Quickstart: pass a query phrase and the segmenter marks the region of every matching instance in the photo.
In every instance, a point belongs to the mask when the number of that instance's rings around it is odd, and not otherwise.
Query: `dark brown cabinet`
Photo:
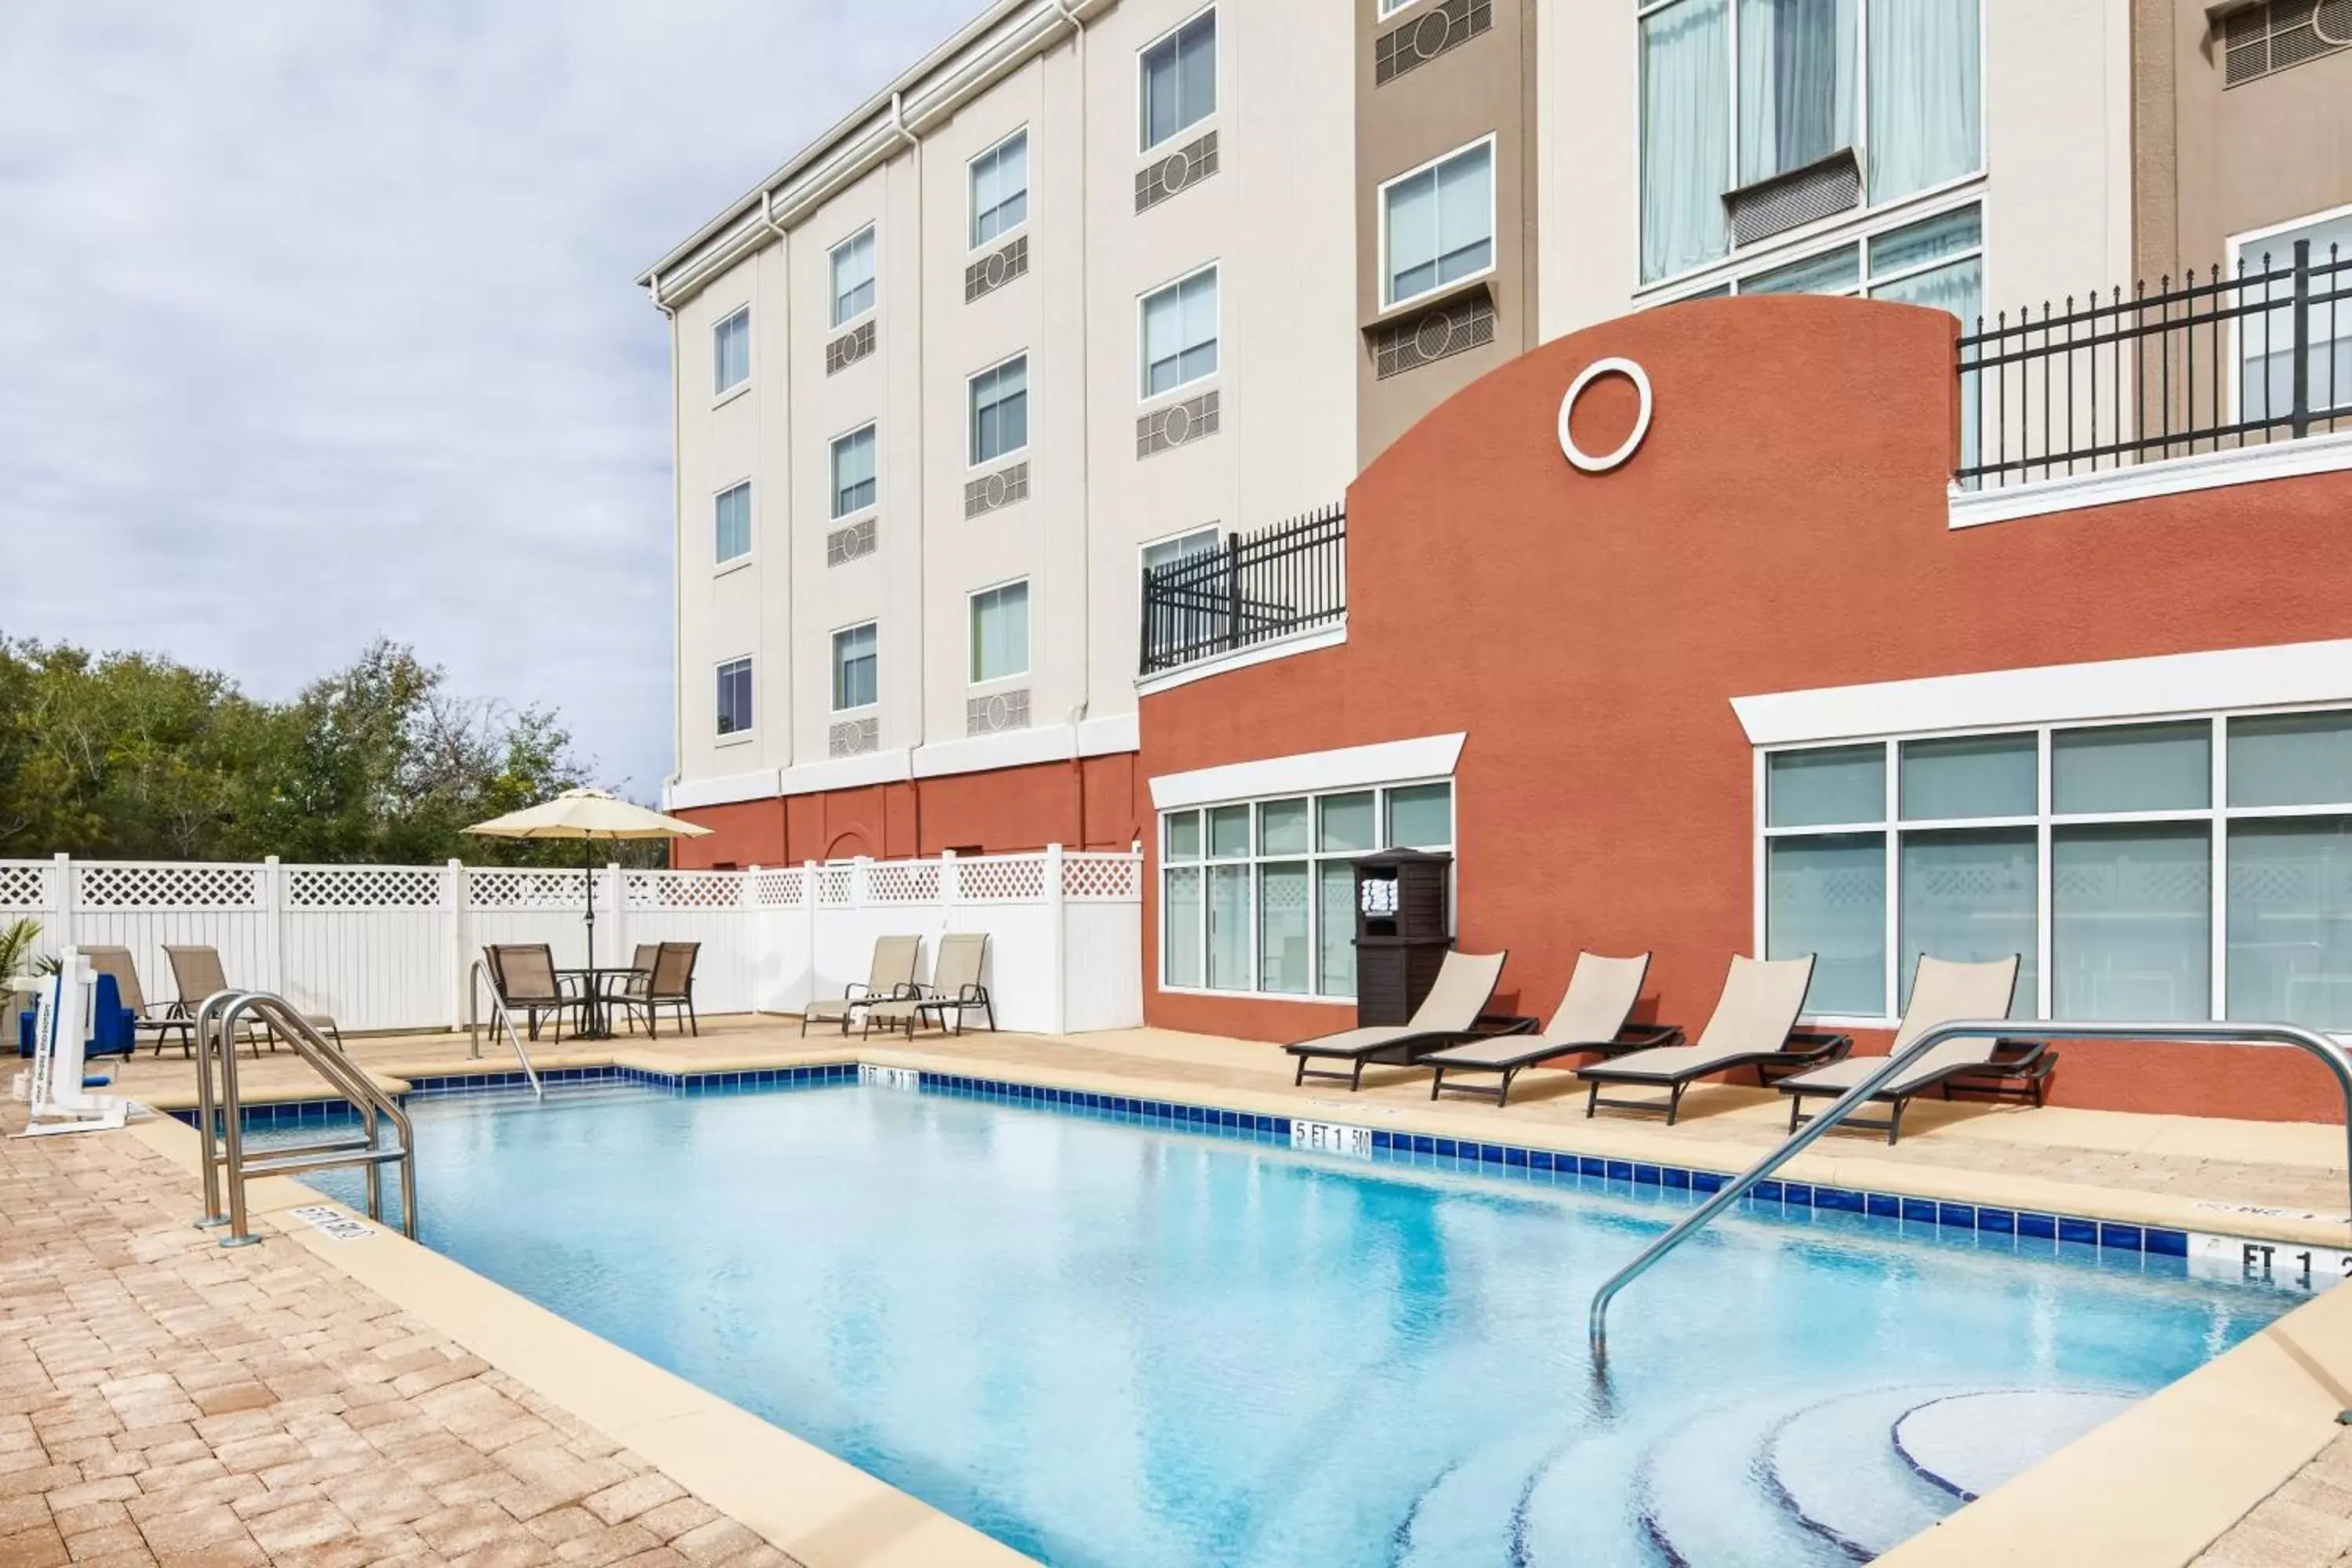
[[[1430,990],[1450,944],[1450,854],[1396,848],[1354,861],[1359,1026],[1404,1025]]]

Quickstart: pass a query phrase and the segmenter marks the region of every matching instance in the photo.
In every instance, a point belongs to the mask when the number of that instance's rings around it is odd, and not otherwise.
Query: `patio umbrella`
[[[594,842],[706,836],[709,828],[642,807],[603,791],[588,788],[568,789],[551,800],[467,827],[467,834],[519,839],[579,839],[583,841],[588,964],[594,968],[593,882],[595,860]]]

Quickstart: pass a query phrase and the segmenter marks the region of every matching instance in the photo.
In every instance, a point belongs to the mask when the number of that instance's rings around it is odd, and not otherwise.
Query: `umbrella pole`
[[[585,891],[584,908],[587,952],[585,978],[588,999],[584,1037],[593,1038],[608,1037],[596,997],[599,989],[594,942],[594,840],[592,834],[583,834],[583,884]]]

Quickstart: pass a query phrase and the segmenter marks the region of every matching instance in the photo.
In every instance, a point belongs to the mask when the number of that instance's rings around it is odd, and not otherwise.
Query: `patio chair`
[[[1638,1050],[1616,1059],[1576,1069],[1589,1085],[1588,1119],[1601,1106],[1650,1113],[1664,1112],[1669,1127],[1677,1121],[1680,1100],[1693,1082],[1727,1071],[1753,1069],[1761,1085],[1842,1057],[1852,1047],[1851,1036],[1796,1030],[1794,1026],[1808,988],[1815,960],[1811,956],[1766,962],[1735,954],[1715,1011],[1695,1044]],[[1664,1088],[1667,1099],[1603,1099],[1601,1087],[1619,1084]]]
[[[646,1016],[649,1037],[657,1037],[657,1016],[661,1007],[672,1008],[679,1023],[698,1037],[698,1020],[692,999],[693,976],[698,956],[699,942],[667,942],[639,945],[626,985],[608,996],[609,1002],[626,1012],[633,1031],[637,1012]]]
[[[1885,1119],[1846,1118],[1840,1126],[1885,1131],[1889,1146],[1898,1142],[1903,1111],[1911,1099],[1933,1088],[1948,1100],[1957,1092],[1976,1092],[1998,1098],[2029,1098],[2036,1108],[2042,1103],[2044,1080],[2058,1058],[2046,1041],[2021,1041],[2001,1037],[1974,1037],[1949,1040],[1937,1046],[1870,1098],[1891,1108]],[[1887,1054],[1896,1054],[1934,1026],[1962,1019],[2002,1018],[2009,1015],[2021,961],[2018,955],[1981,963],[1947,961],[1922,954],[1917,963],[1909,1004]],[[1885,1063],[1884,1058],[1852,1058],[1782,1079],[1777,1087],[1790,1099],[1790,1132],[1811,1119],[1801,1111],[1804,1099],[1840,1097]]]
[[[1615,958],[1580,952],[1570,983],[1547,1028],[1539,1034],[1499,1035],[1472,1040],[1425,1055],[1418,1064],[1435,1069],[1430,1098],[1436,1100],[1442,1092],[1492,1098],[1499,1109],[1506,1105],[1514,1079],[1523,1069],[1555,1057],[1578,1054],[1620,1055],[1678,1042],[1683,1031],[1672,1025],[1627,1026],[1627,1017],[1638,999],[1651,955]],[[1499,1075],[1495,1085],[1446,1082],[1448,1073]]]
[[[952,1014],[952,1034],[963,1033],[962,1016],[968,1009],[981,1009],[992,1033],[996,1030],[990,994],[982,979],[988,939],[985,931],[944,934],[938,942],[931,982],[912,997],[874,1003],[864,1010],[865,1031],[869,1036],[878,1022],[886,1029],[904,1027],[911,1038],[921,1021],[935,1015],[942,1030],[949,1029]]]
[[[172,968],[179,997],[177,1005],[190,1016],[205,997],[230,988],[216,948],[204,945],[167,945],[163,949]],[[303,1020],[320,1032],[331,1036],[339,1048],[342,1043],[338,1024],[326,1014],[302,1014]],[[278,1034],[264,1019],[263,1029],[273,1052],[278,1048]]]
[[[522,1014],[530,1039],[537,1040],[541,1015],[554,1017],[554,1040],[560,1042],[562,1019],[567,1013],[578,1015],[584,1024],[591,1000],[556,971],[549,944],[492,944],[483,949],[488,977],[500,1004],[509,1015]]]
[[[121,1005],[132,1011],[134,1040],[142,1034],[153,1037],[156,1056],[167,1043],[176,1036],[185,1057],[193,1055],[193,1008],[177,1002],[168,1003],[159,1011],[145,1001],[131,950],[123,945],[80,946],[79,951],[91,965],[92,973],[114,977]]]
[[[1476,1024],[1499,979],[1507,953],[1471,954],[1449,949],[1431,989],[1405,1025],[1362,1026],[1286,1045],[1284,1048],[1297,1058],[1296,1085],[1309,1076],[1349,1082],[1351,1091],[1360,1089],[1362,1068],[1375,1062],[1412,1064],[1431,1053],[1475,1037]],[[1349,1062],[1349,1071],[1308,1068],[1309,1060],[1328,1058]]]
[[[843,1035],[847,1035],[853,1016],[875,1003],[915,998],[919,994],[915,977],[920,945],[919,936],[881,936],[875,941],[869,963],[869,975],[866,983],[849,983],[840,998],[811,999],[803,1011],[801,1031],[803,1037],[811,1021],[838,1022]]]

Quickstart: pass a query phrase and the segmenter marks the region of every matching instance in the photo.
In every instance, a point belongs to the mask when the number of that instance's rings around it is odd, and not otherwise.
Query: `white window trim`
[[[1215,258],[1144,290],[1136,295],[1138,392],[1138,407],[1148,408],[1172,398],[1184,390],[1215,379],[1223,370],[1223,327],[1221,258]],[[1217,366],[1201,374],[1174,384],[1156,394],[1149,391],[1150,363],[1148,335],[1148,310],[1150,300],[1205,273],[1218,274],[1215,290],[1217,314],[1214,342],[1217,351]]]
[[[1151,777],[1149,782],[1155,812],[1301,795],[1339,793],[1401,783],[1434,783],[1453,777],[1467,732],[1454,732],[1241,763]]]
[[[971,460],[971,421],[975,409],[973,400],[976,384],[979,379],[1019,360],[1026,360],[1029,352],[1025,347],[968,374],[966,397],[964,401],[964,439],[967,449],[966,474],[974,474],[993,469],[999,465],[1019,458],[1028,451],[1030,443],[1025,433],[1029,422],[1024,418],[1024,438],[1021,446],[1004,450],[981,460]],[[1024,377],[1024,400],[1034,394],[1034,367]]]
[[[1023,219],[985,240],[974,241],[971,237],[980,217],[973,189],[974,164],[995,153],[1018,137],[1025,136],[1031,129],[1025,121],[965,161],[965,172],[967,258],[1001,247],[1026,231],[1029,222],[1026,206]],[[1024,197],[1034,195],[1029,183],[1025,152]]]
[[[829,629],[827,636],[828,660],[825,668],[827,683],[828,712],[838,715],[864,714],[880,707],[879,616],[867,616]],[[869,626],[875,629],[876,698],[872,702],[846,707],[835,706],[834,700],[839,685],[840,665],[838,638],[845,634]]]
[[[755,654],[746,652],[713,661],[711,691],[714,698],[714,746],[726,747],[748,742],[754,739],[758,729],[757,719],[758,687]],[[719,676],[729,667],[739,663],[745,665],[753,679],[751,722],[740,729],[722,733],[718,731],[716,707]]]
[[[877,418],[868,418],[828,438],[826,477],[828,489],[827,503],[829,528],[878,510],[882,468]],[[842,513],[833,510],[838,500],[839,489],[835,476],[837,448],[841,443],[868,429],[875,431],[875,500]]]
[[[745,319],[746,339],[745,374],[739,380],[713,392],[711,406],[716,408],[749,392],[755,379],[754,367],[756,342],[751,334],[751,303],[745,301],[712,323],[710,333],[715,351],[719,333],[739,316]]]
[[[746,548],[740,554],[722,559],[717,558],[718,504],[720,499],[740,488],[751,486],[753,478],[751,474],[744,474],[711,491],[709,511],[713,556],[713,576],[722,576],[751,565],[757,553],[756,518],[747,504]],[[756,501],[757,492],[754,489],[751,500]]]
[[[2238,275],[2248,247],[2259,247],[2265,241],[2297,230],[2352,216],[2352,204],[2347,204],[2229,237],[2225,242],[2227,273],[2233,278]],[[2229,381],[2229,418],[2231,423],[2241,422],[2245,365],[2242,340],[2244,315],[2233,315],[2229,323],[2231,363],[2235,369]],[[2291,268],[2294,257],[2291,249],[2282,258],[2273,258]],[[2291,300],[2284,308],[2273,300],[2265,309],[2293,309]],[[2352,260],[2352,245],[2347,245],[2339,259]],[[2239,294],[2237,303],[2244,304],[2243,293]],[[2342,327],[2341,318],[2334,324]]]
[[[1034,637],[1024,637],[1024,661],[1020,669],[982,679],[970,678],[971,661],[968,656],[965,661],[968,676],[967,688],[973,689],[993,686],[1007,681],[1028,679],[1034,666]],[[1027,573],[970,590],[967,594],[966,636],[967,653],[979,596],[1017,584],[1029,586],[1032,581]],[[1030,629],[1034,632],[1034,619]]]
[[[880,294],[879,255],[877,222],[869,220],[826,249],[825,256],[829,332],[837,332],[855,327],[877,310]],[[834,320],[834,313],[838,308],[840,296],[835,286],[835,259],[840,252],[866,235],[875,235],[874,258],[873,300],[863,309],[846,317]]]
[[[2208,939],[2208,1017],[2203,1022],[2226,1021],[2228,1003],[2228,828],[2238,822],[2352,816],[2352,802],[2286,806],[2228,805],[2228,721],[2284,714],[2343,711],[2352,704],[2340,700],[2191,709],[2086,720],[1990,723],[1949,730],[1916,731],[1753,747],[1751,779],[1753,952],[1764,954],[1769,940],[1767,844],[1776,839],[1845,834],[1881,834],[1885,858],[1885,1015],[1805,1011],[1801,1020],[1819,1026],[1887,1029],[1899,1025],[1895,1005],[1905,968],[1900,932],[1902,837],[1911,832],[1937,833],[1984,828],[2036,830],[2035,970],[2038,992],[2020,1026],[2052,1020],[2055,987],[2053,838],[2063,829],[2113,825],[2203,825],[2209,858]],[[2210,771],[2207,806],[2148,811],[2058,813],[2053,793],[2053,733],[2184,723],[2207,724]],[[2032,735],[2036,746],[2037,811],[2032,816],[1906,820],[1900,815],[1900,752],[1904,742],[1971,735]],[[1869,823],[1767,826],[1768,759],[1772,754],[1870,746],[1882,747],[1885,756],[1885,816]]]
[[[1151,864],[1159,912],[1154,975],[1162,994],[1354,1006],[1359,997],[1327,994],[1319,989],[1322,948],[1320,866],[1329,862],[1345,863],[1389,847],[1390,795],[1394,791],[1441,784],[1449,785],[1449,837],[1440,851],[1460,857],[1459,788],[1449,771],[1443,774],[1223,798],[1154,810]],[[1311,969],[1307,992],[1288,992],[1207,985],[1211,868],[1247,867],[1250,890],[1245,970],[1255,982],[1260,978],[1261,868],[1266,865],[1303,863],[1308,866],[1307,947]],[[1202,945],[1200,953],[1202,985],[1179,985],[1167,980],[1166,892],[1171,869],[1201,869]],[[1322,795],[1372,793],[1375,849],[1323,851],[1316,847]],[[1296,853],[1267,854],[1258,846],[1258,806],[1298,798],[1307,803],[1308,847]],[[1208,852],[1209,827],[1204,815],[1221,806],[1246,806],[1250,812],[1251,851],[1244,857],[1213,858]],[[1202,813],[1201,855],[1183,861],[1169,860],[1166,851],[1166,817],[1171,814]],[[1458,900],[1449,896],[1449,916],[1458,927]]]
[[[1638,309],[1661,291],[1702,292],[1738,271],[1749,270],[1762,256],[1776,255],[1784,244],[1806,245],[1848,225],[1870,223],[1874,217],[1986,183],[1990,163],[1986,102],[1989,0],[1978,0],[1979,159],[1975,169],[1948,181],[1873,206],[1869,200],[1868,127],[1869,123],[1868,5],[1857,5],[1854,54],[1857,64],[1853,146],[1862,178],[1859,205],[1743,248],[1734,241],[1722,258],[1638,285],[1632,297]],[[1727,0],[1727,84],[1731,100],[1727,129],[1731,178],[1738,179],[1738,0]],[[1637,88],[1631,176],[1635,199],[1633,218],[1637,270],[1640,242],[1643,139],[1642,106]],[[1684,0],[1640,0],[1636,16],[1636,70],[1639,66],[1641,21]]]
[[[1986,202],[1989,185],[1985,175],[1977,173],[1867,211],[1853,209],[1769,238],[1724,259],[1636,289],[1633,301],[1636,309],[1646,309],[1728,289],[1736,295],[1740,282],[1751,277],[1815,258],[1853,243],[1864,246],[1864,267],[1867,268],[1867,243],[1890,232]],[[1980,233],[1978,247],[1867,279],[1864,285],[1893,283],[1914,274],[1977,256],[1984,267],[1986,297],[1990,298],[1990,255]]]
[[[1144,59],[1150,52],[1205,15],[1214,12],[1217,7],[1213,0],[1192,12],[1171,26],[1148,39],[1135,49],[1133,79],[1135,100],[1133,113],[1140,144],[1139,157],[1146,158],[1199,127],[1213,125],[1222,113],[1225,100],[1224,73],[1223,65],[1223,28],[1218,28],[1217,47],[1212,58],[1217,86],[1216,106],[1201,118],[1177,129],[1157,142],[1144,142],[1149,133],[1149,101]]]
[[[1375,0],[1376,11],[1376,19],[1383,21],[1421,3],[1421,0]]]
[[[1491,132],[1466,142],[1381,183],[1374,191],[1377,225],[1376,255],[1382,314],[1402,309],[1420,300],[1453,291],[1495,273],[1499,266],[1501,244],[1497,227],[1501,173],[1497,133]],[[1489,150],[1489,184],[1488,227],[1490,261],[1480,270],[1436,284],[1410,295],[1392,298],[1388,295],[1395,276],[1390,252],[1388,194],[1391,188],[1472,152],[1483,144]]]

